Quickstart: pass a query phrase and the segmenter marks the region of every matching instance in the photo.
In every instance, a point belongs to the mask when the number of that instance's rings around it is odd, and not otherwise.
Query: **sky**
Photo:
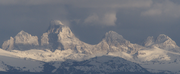
[[[109,30],[115,31],[131,42],[141,44],[148,36],[152,36],[156,37],[160,34],[164,34],[167,35],[174,40],[180,47],[180,33],[179,35],[180,29],[180,0],[0,0],[0,45],[6,40],[8,40],[11,36],[14,37],[19,31],[23,30],[33,35],[37,35],[40,39],[42,35],[47,30],[49,25],[52,20],[59,20],[63,23],[69,26],[76,37],[85,42],[91,44],[96,44],[101,41],[106,32],[111,31]]]

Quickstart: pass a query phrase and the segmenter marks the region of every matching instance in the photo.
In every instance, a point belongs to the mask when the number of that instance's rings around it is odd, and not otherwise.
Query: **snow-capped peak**
[[[163,43],[163,46],[166,46],[169,45],[167,46],[171,45],[172,46],[173,44],[174,47],[177,46],[175,40],[174,42],[171,38],[164,34],[160,34],[157,38],[156,40],[156,44],[160,44]]]
[[[75,39],[73,38],[75,37],[70,28],[66,25],[62,24],[62,22],[58,20],[53,20],[55,21],[51,21],[51,23],[46,33],[44,33],[41,37],[41,46],[42,46],[46,48],[52,49],[54,51],[56,49],[63,49],[62,43],[61,45],[62,40],[66,40],[67,43],[67,40],[71,39]]]
[[[120,35],[117,33],[113,31],[110,31],[105,34],[105,38],[120,39],[124,39],[122,35]]]
[[[107,42],[107,43],[111,45],[112,44],[117,44],[120,45],[118,44],[123,45],[125,44],[125,45],[131,42],[127,41],[129,40],[124,39],[122,35],[120,35],[117,33],[113,31],[110,31],[105,34],[105,38],[104,38]]]
[[[166,41],[167,40],[173,40],[171,38],[164,34],[161,34],[157,37],[156,42],[161,43]]]
[[[22,31],[19,32],[14,38],[12,37],[8,40],[3,43],[2,48],[6,50],[11,50],[15,49],[20,50],[27,50],[33,48],[34,48],[34,47],[39,45],[38,38],[37,36],[33,36],[30,34],[29,34],[26,32],[22,30]]]
[[[146,40],[144,44],[146,45],[144,46],[150,46],[154,44],[161,44],[165,45],[170,44],[176,45],[175,40],[174,42],[171,38],[164,34],[160,34],[155,40],[153,37],[154,36],[149,36]]]
[[[118,45],[116,44],[120,45],[118,44],[122,45],[126,45],[130,43],[131,42],[127,40],[125,39],[124,39],[122,35],[120,35],[117,33],[113,31],[110,31],[105,34],[105,39],[107,42],[107,43],[111,45],[112,44]]]
[[[150,47],[148,46],[152,47],[156,47],[166,50],[177,52],[178,51],[179,52],[178,48],[179,50],[179,48],[176,44],[176,42],[171,39],[171,38],[164,34],[160,34],[155,40],[153,37],[148,37],[144,44],[145,44],[146,48],[147,46]]]
[[[105,38],[102,40],[105,40],[109,46],[109,50],[108,51],[116,52],[117,51],[125,52],[129,54],[133,54],[137,52],[138,49],[139,51],[142,47],[142,46],[135,44],[129,43],[131,42],[123,38],[123,36],[118,34],[119,33],[117,33],[113,31],[110,31],[105,34]]]
[[[28,35],[31,35],[26,32],[22,30],[15,36],[19,36],[22,35],[20,36],[25,35],[27,36]]]
[[[31,36],[31,34],[29,34],[26,32],[22,30],[22,31],[19,32],[15,37],[15,43],[16,43],[20,44],[18,43],[26,44],[30,44],[39,45],[38,42],[38,37],[36,36]]]

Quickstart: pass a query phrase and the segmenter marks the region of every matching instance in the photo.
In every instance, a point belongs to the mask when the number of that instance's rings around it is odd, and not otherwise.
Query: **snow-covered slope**
[[[78,53],[76,53],[73,51],[69,49],[70,50],[57,50],[53,52],[47,49],[48,50],[42,50],[34,49],[30,49],[32,50],[22,51],[16,50],[12,50],[11,53],[16,54],[14,55],[20,58],[23,58],[35,60],[47,62],[56,61],[65,61],[66,59],[79,60],[79,61],[82,60],[88,59],[92,57],[94,57],[97,55],[90,55]]]
[[[43,69],[43,65],[44,63],[42,62],[30,60],[26,60],[18,57],[19,56],[15,56],[17,55],[11,52],[0,49],[0,71],[18,71],[22,72],[26,71],[31,72],[41,72]]]
[[[57,50],[54,52],[53,52],[49,50],[43,51],[45,50],[38,50],[34,49],[23,51],[16,50],[8,51],[0,49],[0,71],[5,71],[10,72],[8,71],[18,72],[22,72],[26,71],[31,72],[40,72],[44,71],[45,67],[47,67],[48,66],[44,66],[50,62],[49,66],[53,68],[52,69],[46,68],[53,71],[49,71],[51,72],[58,73],[62,71],[62,70],[71,72],[72,73],[81,72],[83,71],[85,73],[100,73],[98,72],[107,73],[135,73],[142,73],[144,74],[149,73],[148,71],[143,68],[139,65],[135,63],[128,61],[124,59],[112,56],[110,53],[106,56],[98,55],[91,55],[79,54],[71,52],[73,50]],[[72,68],[74,68],[78,71],[72,71]],[[66,59],[70,59],[75,61],[70,61]],[[45,61],[47,63],[39,62],[41,61]],[[89,59],[92,58],[94,59]],[[54,62],[56,63],[51,63]],[[72,63],[71,65],[69,64]],[[63,70],[66,69],[68,70]],[[126,54],[125,52],[124,54]],[[111,56],[108,56],[109,55]],[[98,56],[100,57],[97,57]],[[40,61],[37,61],[38,60]]]
[[[174,41],[169,37],[164,34],[160,34],[155,40],[152,36],[147,38],[147,39],[144,43],[145,48],[137,52],[136,55],[134,55],[136,62],[140,62],[138,63],[145,68],[146,68],[150,71],[158,73],[156,72],[163,72],[163,71],[167,73],[168,74],[180,74],[180,50],[179,46],[177,46],[175,41]]]
[[[157,73],[160,72],[166,72],[167,70],[167,74],[180,74],[180,53],[175,53],[177,52],[168,51],[163,49],[157,48],[159,47],[156,47],[152,48],[150,50],[150,48],[143,50],[138,51],[136,58],[137,57],[136,59],[135,59],[137,63],[141,64],[141,66],[148,69],[149,71]],[[171,73],[168,73],[169,72]]]

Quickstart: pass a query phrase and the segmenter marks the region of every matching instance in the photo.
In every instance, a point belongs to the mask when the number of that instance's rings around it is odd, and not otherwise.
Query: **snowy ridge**
[[[146,38],[148,39],[144,42],[144,46],[138,45],[139,44],[134,44],[127,40],[123,38],[123,36],[113,31],[111,31],[107,32],[102,40],[102,41],[95,45],[88,44],[79,40],[73,33],[69,27],[61,22],[62,21],[54,20],[56,21],[51,21],[51,24],[48,29],[41,37],[41,42],[38,42],[38,40],[37,36],[33,36],[23,31],[19,32],[15,37],[10,37],[10,39],[4,42],[2,46],[2,49],[0,49],[0,58],[4,58],[0,60],[1,62],[5,62],[5,65],[4,63],[0,63],[0,70],[3,71],[8,71],[7,65],[10,65],[16,68],[16,69],[24,71],[30,70],[32,72],[41,72],[43,64],[40,62],[44,62],[46,63],[51,62],[55,62],[55,63],[51,65],[57,68],[52,71],[57,73],[60,65],[61,67],[61,63],[69,59],[77,61],[81,61],[88,60],[95,57],[99,56],[100,57],[105,55],[106,56],[117,57],[125,59],[129,61],[134,62],[139,64],[143,67],[147,69],[152,72],[159,73],[157,72],[169,71],[175,74],[178,74],[180,70],[180,49],[173,40],[169,37],[163,34],[160,34],[155,40],[153,36]],[[6,61],[14,61],[9,59],[5,59],[5,57],[15,59],[13,60],[18,59],[17,62],[21,62],[22,60],[24,66],[20,65],[20,69],[18,68],[18,64],[14,65],[13,63],[9,62],[6,63]],[[35,63],[36,64],[31,67],[29,65],[25,65],[25,62]],[[78,70],[82,70],[86,67],[73,67]],[[160,68],[167,66],[171,66],[176,68],[177,69],[167,68]],[[28,66],[25,68],[23,67]],[[178,66],[173,66],[176,65]]]
[[[87,56],[89,55],[82,54],[78,54],[74,52],[71,50],[66,50],[60,51],[62,50],[57,50],[53,52],[49,50],[44,50],[46,51],[42,50],[32,49],[31,50],[23,51],[16,50],[10,51],[18,57],[21,58],[31,59],[41,61],[47,62],[56,61],[65,61],[66,59],[79,60],[79,61],[82,60],[87,59],[91,57],[91,55]]]
[[[125,52],[129,54],[133,54],[137,52],[139,50],[143,48],[142,46],[135,44],[129,43],[131,42],[127,40],[117,33],[113,31],[110,31],[105,34],[105,38],[103,38],[101,42],[95,45],[91,45],[81,41],[74,35],[69,27],[61,23],[61,21],[55,20],[56,21],[51,21],[51,26],[50,24],[48,31],[43,34],[41,38],[41,42],[39,42],[37,36],[32,36],[29,34],[23,31],[19,32],[13,39],[11,36],[11,39],[4,42],[3,46],[2,44],[3,49],[8,50],[21,50],[38,49],[36,48],[43,50],[48,49],[52,51],[53,52],[57,50],[69,50],[69,49],[75,52],[83,54],[96,54],[100,53],[105,54],[111,52],[115,52],[120,51]],[[41,44],[39,46],[38,42],[39,43]]]

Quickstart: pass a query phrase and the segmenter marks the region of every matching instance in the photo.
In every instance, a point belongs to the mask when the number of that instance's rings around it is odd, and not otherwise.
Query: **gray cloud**
[[[180,5],[176,3],[172,2],[169,0],[165,0],[162,2],[158,3],[158,2],[153,4],[147,11],[142,12],[142,15],[145,16],[156,17],[154,16],[167,17],[172,17],[176,18],[180,17]]]
[[[99,17],[97,14],[93,14],[89,16],[85,19],[84,23],[91,23],[102,24],[108,26],[115,26],[116,24],[115,23],[117,19],[116,17],[116,13],[107,13],[103,14],[103,15]]]
[[[42,4],[65,4],[72,5],[77,7],[90,8],[98,8],[96,7],[101,8],[116,8],[131,7],[150,7],[152,3],[152,0],[132,0],[134,1],[130,0],[110,0],[112,1],[106,0],[97,0],[99,1],[95,0],[0,0],[0,4],[3,5],[35,5],[39,4],[37,5]]]
[[[115,25],[116,19],[116,11],[120,8],[141,8],[150,7],[152,3],[152,0],[135,0],[137,1],[133,0],[134,1],[130,0],[111,0],[113,1],[105,0],[97,0],[99,1],[95,0],[50,0],[52,1],[48,0],[1,0],[0,3],[0,4],[5,5],[40,5],[44,4],[46,5],[50,4],[50,5],[54,4],[58,4],[71,6],[75,8],[87,8],[92,11],[89,11],[94,14],[92,14],[87,16],[86,14],[86,20],[83,21],[86,23],[101,24],[102,26],[102,24],[107,26],[111,26]]]
[[[146,7],[150,7],[152,3],[152,0],[110,0],[112,1],[106,0],[97,0],[99,1],[95,0],[84,0],[86,1],[82,0],[75,0],[71,1],[67,0],[66,2],[71,2],[69,3],[75,6],[79,7],[83,8],[81,7],[90,8],[127,8],[131,7],[135,8],[133,7],[137,8],[142,7],[140,8],[144,7],[142,8]]]
[[[0,4],[3,5],[33,5],[46,4],[53,4],[62,2],[62,0],[0,0]]]
[[[15,36],[19,31],[23,30],[33,35],[37,35],[41,38],[42,33],[45,32],[51,20],[61,20],[63,24],[68,24],[77,37],[84,41],[88,43],[95,44],[99,42],[102,38],[105,33],[110,30],[113,30],[124,36],[128,40],[134,43],[144,40],[148,36],[156,36],[162,33],[169,35],[173,39],[180,44],[180,35],[176,32],[180,31],[179,29],[180,5],[180,1],[178,0],[121,0],[0,0],[0,8],[1,12],[0,13],[0,34],[1,38],[0,41],[1,43],[5,40],[9,39],[10,36]]]

